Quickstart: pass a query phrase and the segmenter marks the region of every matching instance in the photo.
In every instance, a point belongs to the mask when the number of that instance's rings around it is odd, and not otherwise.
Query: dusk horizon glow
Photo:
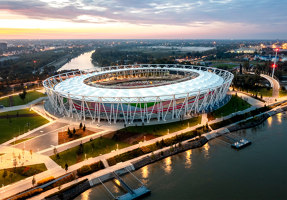
[[[33,0],[23,1],[4,1],[0,0],[0,39],[286,39],[287,31],[287,22],[285,12],[287,8],[286,4],[281,0],[274,2],[270,0],[261,1],[256,3],[244,0],[205,0],[192,2],[188,1],[164,1],[166,0],[140,2],[131,0],[125,1],[99,1],[79,0],[75,1],[67,0],[54,1],[46,0],[37,1]]]

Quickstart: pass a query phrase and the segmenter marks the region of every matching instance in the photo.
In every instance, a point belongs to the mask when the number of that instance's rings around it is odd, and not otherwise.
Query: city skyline
[[[0,1],[0,39],[286,39],[287,31],[285,11],[287,7],[282,0],[274,2],[270,0],[266,0],[254,3],[249,1],[241,0],[205,0],[192,2],[188,1],[97,1],[80,0],[76,1],[67,0],[55,1],[46,0],[36,1],[31,0],[27,1]]]

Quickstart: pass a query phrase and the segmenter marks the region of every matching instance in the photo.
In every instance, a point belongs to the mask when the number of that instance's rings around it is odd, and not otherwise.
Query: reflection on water
[[[204,154],[205,158],[209,158],[209,150],[210,148],[209,143],[207,143],[203,146],[204,152]]]
[[[277,119],[280,125],[282,122],[282,113],[279,113],[275,116],[277,116]]]
[[[186,157],[185,166],[187,168],[191,168],[192,162],[191,160],[192,150],[189,150],[185,152],[185,159]]]
[[[171,157],[166,157],[168,158],[164,159],[165,165],[164,171],[168,174],[170,174],[172,170],[172,168],[171,163],[172,165]]]
[[[93,70],[97,68],[97,66],[96,66],[92,63],[91,56],[95,51],[92,51],[84,53],[77,57],[72,59],[71,61],[67,63],[59,69],[58,70],[58,71],[65,70],[73,70],[77,69],[82,70]]]
[[[272,123],[273,118],[271,117],[270,116],[267,120],[268,124],[268,127],[270,127]]]
[[[92,190],[88,190],[80,195],[81,199],[82,200],[89,200],[89,197]]]
[[[112,185],[112,191],[114,191],[115,193],[120,193],[119,187],[118,186],[120,186],[120,182],[117,179],[114,179],[115,184]],[[117,185],[118,185],[118,186]]]
[[[264,123],[256,129],[249,129],[233,132],[231,136],[242,138],[242,137],[251,138],[253,144],[239,151],[232,149],[229,144],[224,143],[219,140],[213,140],[206,144],[201,148],[187,151],[162,160],[144,167],[134,172],[133,172],[152,192],[150,196],[144,198],[144,200],[155,200],[162,199],[171,200],[178,199],[182,200],[193,199],[210,199],[214,200],[231,199],[250,199],[254,200],[287,199],[286,183],[287,177],[286,169],[287,167],[287,160],[283,153],[287,151],[287,136],[286,132],[287,124],[285,119],[286,115],[279,115],[268,118],[268,123]],[[106,191],[97,189],[100,187],[94,187],[76,198],[76,200],[89,199],[89,200],[100,199],[109,199]],[[115,195],[119,191],[117,187],[109,187]]]
[[[146,179],[147,178],[149,173],[148,168],[148,166],[143,166],[145,167],[141,168],[142,178]]]

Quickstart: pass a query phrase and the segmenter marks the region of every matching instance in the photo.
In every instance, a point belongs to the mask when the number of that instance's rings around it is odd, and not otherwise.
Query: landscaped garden
[[[109,153],[113,150],[124,148],[130,145],[122,142],[118,142],[112,139],[109,139],[104,137],[100,137],[100,138],[95,139],[83,144],[77,146],[66,150],[57,154],[51,156],[52,159],[58,164],[62,167],[64,168],[66,163],[70,166],[77,163],[82,161],[86,158],[95,157],[101,155],[99,154],[104,154]]]
[[[231,99],[230,100],[227,104],[220,108],[210,113],[208,113],[208,118],[209,120],[213,120],[213,119],[229,115],[230,114],[239,111],[244,110],[252,106],[249,103],[245,101],[241,98],[236,95],[232,95]]]
[[[201,123],[201,116],[197,116],[199,117],[194,117],[190,119],[175,122],[164,124],[151,125],[137,126],[132,126],[121,129],[116,131],[114,137],[115,140],[120,141],[126,142],[132,144],[136,143],[143,140],[143,136],[147,140],[166,135],[167,134],[175,132],[197,125]]]
[[[86,129],[86,126],[81,123],[78,129],[73,128],[71,131],[69,127],[67,131],[59,132],[58,133],[58,144],[62,144],[68,142],[84,137],[95,133],[95,131],[93,131]],[[98,129],[98,131],[101,131],[101,129]]]
[[[1,132],[0,143],[2,143],[20,135],[28,131],[43,125],[49,122],[48,120],[39,115],[33,111],[31,111],[28,109],[23,109],[21,110],[5,112],[0,113],[0,128]]]
[[[170,133],[178,131],[184,129],[188,128],[188,124],[191,127],[201,123],[201,115],[187,120],[165,124],[146,126],[128,127],[117,131],[112,139],[104,137],[101,137],[90,141],[59,153],[55,151],[53,156],[50,157],[64,169],[66,162],[70,166],[77,163],[82,161],[86,158],[95,157],[104,154],[109,153],[113,150],[124,148],[132,145],[132,143],[125,142],[123,135],[128,134],[133,134],[139,137],[138,134],[143,133],[153,135],[156,137],[162,136],[167,134],[169,129]]]
[[[0,98],[0,105],[4,105],[6,107],[21,105],[27,104],[28,103],[32,101],[41,97],[47,96],[46,95],[40,92],[36,91],[28,91],[23,99],[23,96],[21,99],[21,95],[22,93],[8,97]]]
[[[250,112],[238,115],[236,115],[228,119],[212,124],[210,124],[211,128],[215,130],[216,129],[223,128],[221,127],[227,126],[233,123],[240,121],[249,117],[254,116],[267,111],[271,109],[271,107],[265,106],[251,111]]]
[[[43,164],[38,164],[20,167],[13,168],[3,169],[0,170],[0,181],[1,185],[7,185],[21,180],[34,175],[42,172],[47,170],[46,166],[42,163]]]

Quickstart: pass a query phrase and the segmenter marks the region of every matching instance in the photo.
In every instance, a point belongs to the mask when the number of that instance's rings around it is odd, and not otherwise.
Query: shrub
[[[78,169],[77,170],[77,175],[80,176],[84,176],[100,170],[100,169],[104,169],[104,165],[103,165],[102,161],[98,161],[100,162],[96,162],[89,165],[85,165]]]
[[[56,179],[52,176],[42,179],[36,183],[38,184],[36,185],[42,185],[51,181],[55,180]]]
[[[75,179],[74,175],[72,173],[60,179],[54,183],[53,182],[52,187],[57,187],[64,184],[69,182]]]
[[[42,192],[44,190],[41,188],[37,188],[33,189],[29,191],[23,193],[15,196],[9,199],[14,200],[20,200],[24,199],[23,200],[33,196]]]

